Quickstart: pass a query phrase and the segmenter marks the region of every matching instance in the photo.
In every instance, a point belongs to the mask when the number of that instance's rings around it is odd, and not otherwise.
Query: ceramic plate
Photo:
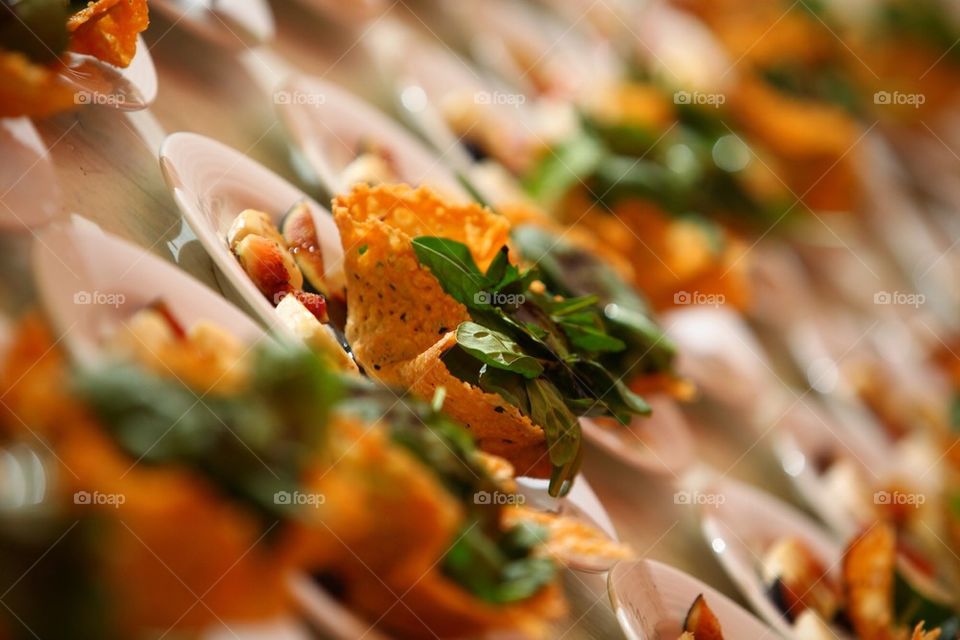
[[[176,266],[130,243],[90,226],[59,225],[45,228],[35,241],[32,258],[38,292],[48,316],[70,350],[81,361],[90,362],[96,359],[104,339],[113,333],[135,312],[159,300],[165,302],[178,320],[188,327],[201,320],[213,321],[242,340],[252,342],[264,338],[264,331],[246,315],[215,292],[188,275]]]
[[[740,640],[777,640],[781,636],[724,595],[697,579],[673,567],[651,560],[622,562],[612,569],[608,577],[608,589],[612,605],[625,636],[630,640],[674,640],[681,635],[683,622],[687,612],[698,595],[703,595],[708,605],[718,618],[725,637]]]
[[[328,282],[333,288],[342,289],[345,282],[342,269],[343,255],[338,231],[329,212],[292,185],[255,161],[227,146],[206,137],[189,133],[174,133],[166,139],[160,151],[160,163],[165,180],[187,222],[218,268],[217,274],[257,315],[264,324],[279,332],[287,332],[285,325],[279,321],[273,306],[254,285],[229,249],[226,240],[226,233],[237,215],[248,208],[261,210],[271,215],[275,223],[279,223],[285,211],[298,201],[306,201],[311,209],[320,244]]]
[[[331,83],[296,74],[283,83],[274,96],[279,113],[301,156],[323,188],[330,194],[346,193],[352,185],[345,184],[342,173],[364,144],[372,144],[384,151],[401,181],[413,185],[427,184],[450,197],[469,201],[469,196],[448,168],[409,133],[389,117],[360,98]]]
[[[149,49],[142,37],[138,37],[136,53],[128,68],[118,68],[86,55],[70,54],[67,61],[67,66],[60,76],[75,88],[75,101],[81,105],[96,105],[126,111],[136,111],[148,108],[156,98],[158,86],[156,71]]]
[[[163,13],[177,26],[181,26],[218,45],[228,49],[239,49],[258,46],[273,39],[275,30],[273,15],[269,6],[264,0],[152,0],[151,7]]]
[[[591,419],[580,419],[583,433],[589,441],[611,455],[634,467],[645,471],[680,476],[694,461],[694,446],[690,430],[681,410],[673,399],[663,394],[644,394],[653,411],[650,417],[634,417],[628,428],[616,423],[603,424]]]
[[[619,541],[618,535],[608,513],[589,483],[585,475],[580,473],[568,495],[561,498],[550,497],[548,493],[548,481],[530,478],[517,478],[518,492],[525,497],[527,505],[541,510],[556,513],[586,523],[606,535],[610,540]],[[571,559],[570,568],[590,573],[600,573],[608,571],[612,566],[611,561],[600,558],[589,558],[585,557],[579,560]]]
[[[702,392],[715,401],[741,411],[765,416],[771,405],[778,406],[783,400],[782,385],[773,373],[764,350],[748,327],[737,313],[721,307],[692,306],[661,314],[660,321],[668,337],[677,344],[679,353],[677,367],[680,374],[690,378]]]
[[[46,146],[29,118],[0,119],[0,156],[3,160],[0,164],[0,228],[7,230],[18,230],[29,229],[49,222],[60,210],[60,193],[55,171]]]
[[[708,545],[713,549],[726,572],[753,608],[772,626],[786,636],[792,636],[792,627],[769,597],[759,569],[762,558],[771,545],[787,536],[798,538],[804,542],[830,573],[836,576],[839,568],[843,550],[824,529],[799,511],[762,490],[731,480],[724,480],[713,484],[705,492],[713,499],[702,505],[703,520],[702,526]]]

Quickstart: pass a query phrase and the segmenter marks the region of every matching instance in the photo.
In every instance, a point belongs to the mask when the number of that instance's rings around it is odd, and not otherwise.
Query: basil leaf
[[[438,237],[421,236],[412,241],[414,250],[421,265],[426,266],[440,282],[445,292],[462,304],[469,307],[490,307],[482,302],[486,296],[481,296],[487,284],[486,279],[477,266],[468,248],[465,244],[456,241]]]
[[[577,417],[571,413],[559,391],[550,381],[542,378],[527,380],[526,387],[530,403],[530,418],[545,432],[549,458],[554,470],[548,489],[551,496],[561,495],[568,491],[573,478],[579,469],[581,446],[581,428]]]
[[[516,342],[507,335],[470,321],[459,324],[456,333],[457,344],[464,350],[486,364],[490,366],[520,374],[528,378],[534,378],[543,372],[543,367],[538,360],[524,353]]]

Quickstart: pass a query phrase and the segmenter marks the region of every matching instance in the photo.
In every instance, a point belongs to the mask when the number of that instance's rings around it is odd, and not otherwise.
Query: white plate
[[[186,221],[217,266],[218,277],[223,276],[226,282],[258,316],[265,325],[283,334],[289,331],[279,319],[273,306],[254,285],[228,247],[225,235],[238,214],[247,208],[259,209],[271,215],[278,225],[286,210],[296,202],[306,201],[311,209],[319,240],[327,279],[331,286],[342,288],[346,280],[342,270],[343,252],[338,231],[330,213],[291,184],[240,152],[206,137],[190,133],[174,133],[165,140],[160,151],[160,163],[165,180]]]
[[[622,562],[612,569],[608,577],[608,592],[621,629],[629,640],[674,640],[681,635],[683,620],[697,596],[702,594],[719,621],[725,637],[734,640],[777,640],[781,636],[727,597],[699,580],[673,567],[651,560],[642,560],[633,562]]]
[[[0,156],[3,160],[0,164],[0,228],[7,230],[19,230],[30,229],[48,222],[58,213],[61,205],[56,173],[47,148],[31,121],[27,118],[0,119]]]
[[[560,498],[551,497],[548,492],[549,481],[525,477],[517,478],[518,493],[523,495],[529,506],[583,522],[604,534],[611,540],[619,542],[619,537],[608,513],[592,488],[584,474],[580,472],[567,496]],[[609,570],[613,564],[602,559],[590,560],[585,558],[581,561],[573,559],[569,566],[573,569],[590,573],[601,573]]]
[[[61,77],[75,89],[75,101],[81,105],[96,105],[126,111],[136,111],[148,108],[156,98],[158,87],[157,75],[149,49],[142,37],[138,36],[136,54],[127,68],[118,68],[87,55],[69,54],[67,68],[61,72]]]
[[[794,404],[776,425],[774,447],[784,470],[791,479],[797,491],[810,508],[833,530],[845,538],[853,535],[863,523],[857,512],[858,507],[850,502],[858,497],[869,500],[872,495],[872,487],[879,487],[883,481],[891,479],[896,452],[883,441],[862,430],[851,428],[850,421],[837,419],[827,411],[810,402],[801,400]],[[845,465],[861,479],[870,494],[865,496],[852,495],[846,500],[836,494],[837,488],[830,483],[818,467],[818,460],[833,460],[846,459]],[[872,512],[872,504],[865,507]]]
[[[302,4],[331,18],[343,24],[352,25],[358,25],[382,16],[392,8],[395,3],[387,0],[300,0]]]
[[[784,400],[781,381],[776,378],[763,348],[756,339],[751,330],[737,313],[722,307],[692,306],[660,314],[660,323],[667,335],[678,347],[677,369],[680,374],[691,379],[704,394],[719,403],[756,416],[767,416],[771,406],[779,406]]]
[[[515,0],[461,0],[455,3],[447,3],[443,6],[459,25],[469,43],[473,56],[498,74],[505,82],[521,88],[527,96],[533,97],[542,92],[564,100],[590,96],[591,90],[606,86],[618,80],[624,71],[605,40],[588,37],[588,32],[580,22],[569,25],[554,14]],[[539,74],[547,86],[539,86],[534,74]],[[531,61],[536,71],[527,70]]]
[[[362,99],[329,82],[301,75],[294,75],[287,79],[274,95],[278,111],[299,152],[326,191],[331,194],[343,193],[353,185],[344,184],[341,173],[354,158],[360,145],[368,141],[384,149],[389,155],[401,181],[413,185],[427,184],[449,197],[465,200],[471,199],[455,176],[440,159],[392,119]]]
[[[762,559],[770,545],[787,536],[801,539],[834,577],[839,571],[843,550],[824,529],[798,510],[761,490],[733,480],[722,480],[713,484],[707,491],[713,499],[702,507],[703,518],[702,527],[707,543],[715,552],[722,566],[745,598],[761,617],[785,636],[793,636],[791,625],[768,596],[759,568]]]
[[[641,470],[679,477],[695,460],[693,439],[686,420],[675,400],[664,394],[646,394],[644,397],[654,411],[650,417],[635,416],[629,428],[619,425],[605,427],[588,418],[582,418],[580,422],[585,437],[592,443],[627,464]]]
[[[420,35],[393,21],[384,21],[369,33],[366,40],[383,73],[392,84],[400,113],[451,165],[458,173],[467,174],[474,162],[443,116],[441,107],[448,99],[473,100],[485,110],[486,116],[505,138],[521,141],[528,140],[532,134],[530,128],[521,123],[522,105],[496,104],[498,96],[514,95],[441,43],[427,42]],[[403,55],[397,55],[396,51],[403,51]]]
[[[181,26],[218,45],[228,49],[240,49],[258,46],[272,40],[275,33],[273,14],[265,0],[152,0],[151,7],[163,13],[176,25]]]
[[[212,321],[243,341],[254,342],[265,337],[264,331],[245,314],[173,264],[117,237],[105,233],[92,226],[57,225],[45,228],[35,241],[32,255],[33,269],[40,298],[53,325],[64,338],[64,342],[77,359],[83,362],[95,361],[104,341],[137,311],[158,300],[165,302],[178,320],[188,327],[201,320]]]

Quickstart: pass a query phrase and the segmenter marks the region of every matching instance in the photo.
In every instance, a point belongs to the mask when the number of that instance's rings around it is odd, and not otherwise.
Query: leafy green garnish
[[[588,198],[600,211],[609,210],[624,200],[644,200],[654,203],[666,213],[676,216],[702,215],[712,219],[716,215],[743,217],[762,223],[777,219],[791,203],[786,197],[781,201],[762,201],[751,194],[741,166],[726,164],[718,153],[718,143],[733,136],[717,110],[710,106],[682,104],[676,106],[678,121],[670,130],[659,132],[630,124],[606,124],[583,114],[578,132],[548,151],[522,179],[528,193],[546,208],[551,210],[573,189],[582,189]],[[748,154],[752,154],[748,145],[739,139],[739,146]]]
[[[535,269],[521,270],[509,263],[507,247],[501,250],[484,273],[475,263],[467,247],[456,241],[432,237],[418,237],[412,242],[420,263],[431,269],[446,293],[466,306],[473,319],[457,327],[457,345],[442,356],[445,364],[455,377],[502,397],[544,429],[553,472],[549,489],[552,495],[565,494],[580,465],[581,438],[578,416],[607,415],[626,423],[634,413],[649,413],[649,406],[621,382],[619,374],[608,371],[600,361],[625,351],[628,343],[612,333],[596,296],[557,297],[532,290],[529,285],[540,275]]]
[[[69,43],[68,18],[78,10],[65,0],[20,0],[12,3],[8,0],[4,0],[0,5],[0,48],[19,52],[27,56],[31,61],[42,64],[53,62],[65,52]]]
[[[610,371],[627,378],[644,374],[670,371],[676,352],[675,346],[650,317],[650,310],[646,301],[603,260],[544,229],[534,225],[519,225],[512,230],[511,238],[520,253],[527,261],[537,264],[540,276],[550,290],[569,298],[581,297],[593,292],[597,307],[603,309],[603,320],[607,331],[599,342],[588,342],[594,346],[614,346],[613,340],[623,346],[619,349],[596,349],[607,352],[600,360]]]
[[[462,349],[482,362],[493,367],[521,374],[527,378],[535,378],[543,373],[543,367],[537,359],[523,353],[518,344],[511,339],[508,335],[472,322],[463,322],[458,327],[456,333],[457,342]]]
[[[79,372],[76,382],[77,390],[126,453],[147,464],[188,464],[207,475],[224,493],[251,507],[267,522],[297,514],[297,505],[275,499],[278,492],[296,492],[304,465],[323,440],[328,412],[341,393],[338,378],[310,351],[268,343],[258,348],[253,361],[254,376],[249,389],[238,395],[208,394],[202,398],[178,379],[158,377],[134,365],[116,364]]]
[[[498,604],[513,602],[528,598],[554,579],[557,569],[551,560],[533,555],[547,534],[538,527],[522,523],[506,531],[501,530],[500,520],[502,507],[499,501],[478,499],[479,496],[508,496],[479,462],[474,443],[467,432],[424,403],[413,400],[398,403],[392,391],[370,382],[357,379],[348,382],[347,398],[338,410],[358,414],[368,421],[381,418],[393,441],[406,449],[433,471],[447,490],[460,501],[466,512],[466,517],[454,543],[441,562],[443,571],[459,584],[481,599]]]

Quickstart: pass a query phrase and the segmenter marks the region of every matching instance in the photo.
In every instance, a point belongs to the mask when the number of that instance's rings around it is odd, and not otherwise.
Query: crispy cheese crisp
[[[435,474],[406,451],[392,444],[384,430],[372,428],[340,415],[332,428],[331,456],[335,458],[334,473],[318,472],[316,484],[308,481],[308,486],[327,497],[318,516],[335,537],[333,552],[321,568],[339,576],[346,587],[343,596],[347,604],[393,636],[401,638],[475,636],[494,629],[527,631],[530,637],[542,637],[543,621],[561,615],[565,607],[557,583],[547,586],[531,598],[515,604],[499,606],[483,602],[443,575],[440,562],[463,525],[463,508],[440,484]],[[313,528],[307,527],[303,534],[312,535]],[[310,557],[323,557],[323,551]]]
[[[92,55],[100,60],[119,67],[128,67],[136,52],[137,36],[147,28],[149,23],[147,0],[97,0],[71,17],[67,25],[71,35],[70,50],[78,53]]]
[[[405,186],[383,186],[372,188],[360,184],[352,193],[334,200],[334,214],[344,247],[345,269],[348,280],[348,315],[346,333],[358,362],[373,376],[384,382],[407,387],[427,399],[440,387],[446,388],[445,410],[470,430],[483,450],[507,459],[522,474],[548,475],[550,469],[543,430],[497,394],[489,394],[451,375],[440,357],[455,345],[455,328],[471,317],[464,306],[446,294],[432,272],[419,264],[411,241],[420,235],[439,236],[465,242],[481,269],[485,270],[499,249],[508,242],[509,222],[475,204],[449,205],[426,188],[415,189]]]

